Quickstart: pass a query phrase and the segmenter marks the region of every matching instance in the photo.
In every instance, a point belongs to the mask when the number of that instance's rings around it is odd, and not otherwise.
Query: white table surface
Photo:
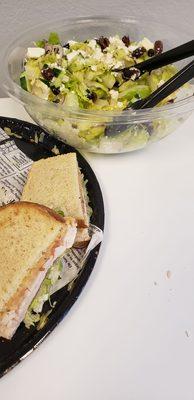
[[[84,290],[76,303],[63,321],[38,349],[0,381],[0,399],[5,400],[54,400],[194,400],[194,216],[194,115],[173,134],[164,140],[138,152],[115,156],[85,155],[98,177],[104,196],[106,216],[106,226],[103,246],[95,268]],[[10,99],[0,99],[0,115],[30,120],[23,108]]]

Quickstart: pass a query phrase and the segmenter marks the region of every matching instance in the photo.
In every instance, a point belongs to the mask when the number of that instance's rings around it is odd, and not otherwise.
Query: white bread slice
[[[54,156],[46,159],[42,159],[33,163],[29,173],[27,181],[24,187],[21,200],[26,201],[30,201],[44,205],[54,210],[59,210],[63,212],[65,216],[71,216],[75,218],[77,222],[77,226],[80,228],[87,228],[89,223],[87,213],[86,206],[81,183],[81,175],[78,166],[76,155],[76,153],[69,153],[64,155]]]
[[[37,204],[25,202],[20,202],[0,207],[0,336],[11,339],[21,321],[23,320],[29,305],[35,296],[49,268],[57,258],[63,254],[66,249],[71,247],[75,239],[76,233],[76,221],[72,218],[63,218],[48,208]]]
[[[76,153],[67,153],[69,154],[56,156],[34,162],[29,173],[27,181],[22,194],[22,200],[35,202],[42,204],[55,210],[62,211],[65,216],[71,216],[77,219],[78,227],[75,243],[75,247],[85,247],[90,240],[88,232],[89,219],[88,219],[85,195],[84,194],[82,178],[77,162]]]

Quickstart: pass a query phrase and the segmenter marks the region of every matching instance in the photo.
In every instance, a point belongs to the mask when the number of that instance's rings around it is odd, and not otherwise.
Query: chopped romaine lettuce
[[[65,217],[64,212],[61,210],[55,209],[54,211],[58,214],[62,216],[63,217]]]
[[[86,178],[84,181],[84,177],[82,173],[82,175],[83,187],[84,195],[86,203],[87,210],[87,214],[89,218],[89,221],[91,217],[93,212],[92,207],[91,208],[89,204],[90,202],[90,201],[88,193],[87,186],[88,181]]]
[[[85,138],[86,141],[90,141],[94,139],[96,139],[104,135],[105,129],[105,127],[103,126],[93,126],[95,127],[91,127],[88,131],[80,131],[79,136]]]
[[[54,263],[47,273],[47,274],[44,280],[41,285],[39,290],[36,295],[29,307],[26,314],[24,319],[24,323],[27,328],[30,328],[31,325],[35,325],[40,319],[41,318],[40,314],[42,311],[44,303],[50,298],[50,292],[51,288],[60,278],[63,267],[63,265],[61,259],[57,259]]]
[[[55,32],[51,32],[49,36],[48,43],[50,44],[57,45],[61,42],[60,41],[58,34]]]
[[[52,309],[48,311],[40,316],[39,321],[36,322],[38,322],[37,329],[37,330],[41,330],[46,324],[48,320],[48,316],[51,314],[52,310]]]
[[[29,59],[29,60],[26,64],[25,69],[26,77],[27,77],[29,81],[35,82],[35,80],[39,78],[41,75],[41,73],[39,63],[37,60]]]
[[[38,40],[40,41],[36,41],[35,43],[37,47],[44,48],[45,44],[45,40]]]

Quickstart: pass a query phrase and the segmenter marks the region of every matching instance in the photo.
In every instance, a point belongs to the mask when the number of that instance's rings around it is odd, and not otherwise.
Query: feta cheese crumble
[[[27,53],[27,58],[32,58],[37,59],[45,54],[45,49],[36,47],[32,48],[28,48]]]

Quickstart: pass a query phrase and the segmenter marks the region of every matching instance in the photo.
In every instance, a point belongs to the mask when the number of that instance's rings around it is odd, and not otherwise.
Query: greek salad
[[[135,67],[136,64],[162,52],[163,50],[163,44],[159,39],[153,44],[149,39],[144,38],[139,42],[131,42],[129,36],[124,36],[121,38],[117,35],[108,38],[102,37],[81,42],[71,40],[62,44],[57,33],[52,32],[47,40],[42,40],[35,43],[35,47],[28,48],[24,64],[24,71],[21,73],[20,80],[21,87],[26,90],[43,99],[73,107],[78,107],[83,109],[98,110],[123,110],[129,107],[133,102],[146,97],[177,72],[176,68],[172,65],[157,70],[139,77],[138,71]],[[113,70],[126,67],[135,66],[131,71],[131,76],[126,80],[122,73]],[[165,99],[165,102],[173,101],[176,95],[176,93]]]
[[[147,72],[140,76],[139,70],[136,68],[136,64],[163,52],[163,42],[157,39],[154,43],[145,37],[140,41],[131,41],[128,35],[122,37],[116,36],[94,38],[78,41],[73,40],[63,43],[56,32],[51,32],[48,38],[35,42],[33,46],[27,49],[20,78],[20,84],[23,89],[46,101],[60,104],[64,111],[64,117],[58,119],[44,115],[38,108],[28,107],[28,111],[32,118],[51,133],[75,147],[89,149],[95,152],[118,152],[144,147],[149,140],[153,140],[153,132],[162,137],[166,135],[171,128],[168,121],[162,124],[162,132],[160,128],[161,123],[156,122],[148,126],[144,124],[131,125],[127,124],[115,127],[115,118],[110,116],[111,112],[117,115],[122,115],[122,111],[130,108],[133,103],[148,96],[176,73],[178,69],[173,65],[169,65],[151,72]],[[80,110],[99,111],[103,112],[103,118],[97,117],[95,122],[92,115],[87,114],[87,118],[80,119],[65,117],[67,110],[78,111]],[[181,97],[182,88],[163,100],[158,106],[176,101]],[[127,77],[119,68],[132,67]]]

